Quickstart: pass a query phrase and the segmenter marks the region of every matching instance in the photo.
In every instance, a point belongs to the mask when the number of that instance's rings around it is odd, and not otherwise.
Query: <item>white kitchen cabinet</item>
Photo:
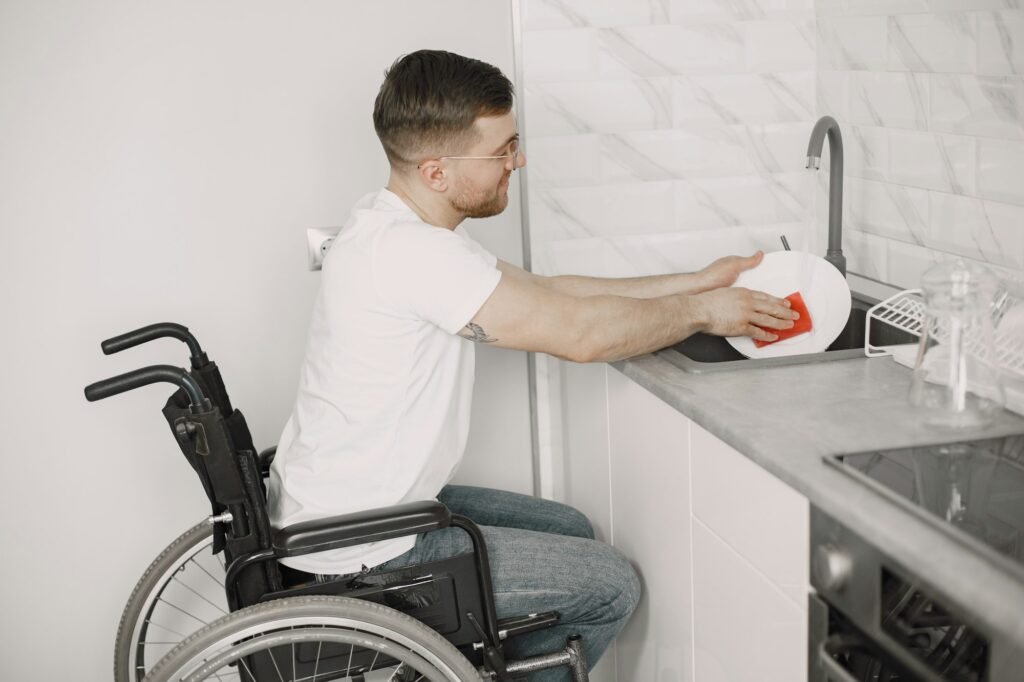
[[[807,499],[727,444],[696,424],[691,424],[691,466],[693,485],[693,516],[731,547],[753,568],[782,590],[792,601],[805,611],[809,581],[809,505]]]
[[[687,682],[691,680],[691,593],[689,467],[689,420],[676,410],[618,372],[608,369],[608,417],[611,493],[612,543],[631,559],[640,574],[644,592],[639,607],[616,642],[617,680],[655,680],[667,682]]]
[[[798,682],[806,680],[808,557],[808,501],[740,453],[613,368],[566,364],[562,375],[564,403],[564,500],[596,519],[604,537],[630,557],[641,576],[645,592],[638,610],[592,678],[596,682],[655,680],[659,682]]]

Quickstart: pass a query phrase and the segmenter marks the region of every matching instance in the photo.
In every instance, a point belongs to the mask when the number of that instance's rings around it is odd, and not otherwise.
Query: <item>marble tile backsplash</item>
[[[591,271],[595,274],[622,275],[695,267],[694,257],[713,258],[715,246],[777,249],[779,234],[798,235],[812,225],[811,243],[824,244],[826,169],[813,181],[802,168],[812,122],[825,113],[840,121],[845,142],[845,246],[851,271],[901,286],[914,286],[928,265],[955,255],[977,260],[1018,277],[1024,269],[1024,10],[1019,0],[519,0],[522,52],[529,214],[534,269],[540,272]]]
[[[779,234],[798,235],[814,210],[815,188],[805,177],[803,151],[816,112],[816,26],[813,0],[521,0],[521,34],[528,179],[529,216],[534,270],[551,273],[569,271],[621,275],[694,269],[733,247],[779,249]]]
[[[1024,11],[1016,0],[821,0],[817,1],[817,67],[816,114],[832,114],[842,125],[846,155],[846,196],[844,204],[844,238],[850,270],[904,287],[917,286],[921,273],[933,263],[959,256],[985,263],[998,272],[1018,279],[1024,271]],[[823,177],[817,201],[819,223],[827,209]]]

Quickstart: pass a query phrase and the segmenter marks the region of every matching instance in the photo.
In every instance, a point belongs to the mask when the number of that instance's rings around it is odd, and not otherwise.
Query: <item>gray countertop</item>
[[[1024,581],[1015,573],[985,558],[890,500],[824,462],[825,455],[928,444],[955,438],[925,427],[916,420],[906,398],[912,373],[889,358],[862,358],[805,365],[751,369],[692,375],[654,354],[616,363],[614,367],[808,498],[811,503],[870,540],[906,568],[921,575],[982,618],[984,623],[1013,637],[1024,646]],[[986,431],[963,437],[998,436],[1024,432],[1024,419],[1005,411]]]

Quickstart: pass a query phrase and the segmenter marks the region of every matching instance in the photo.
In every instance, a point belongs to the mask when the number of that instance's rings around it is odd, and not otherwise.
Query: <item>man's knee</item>
[[[593,572],[591,582],[594,599],[602,604],[603,617],[610,621],[626,621],[638,606],[642,593],[642,585],[636,570],[626,557],[616,548],[602,544],[604,549],[600,557],[594,557],[594,564],[590,567]]]
[[[566,513],[569,524],[569,531],[563,534],[572,535],[588,539],[595,540],[595,531],[591,522],[583,513],[571,507],[566,507]]]

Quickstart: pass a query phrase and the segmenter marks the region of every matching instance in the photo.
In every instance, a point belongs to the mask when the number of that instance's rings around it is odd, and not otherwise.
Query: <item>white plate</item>
[[[782,298],[799,290],[811,316],[813,327],[811,331],[794,337],[758,348],[749,336],[727,337],[727,342],[743,355],[753,358],[763,358],[822,352],[830,345],[845,327],[851,308],[851,296],[848,282],[833,265],[820,257],[797,251],[779,251],[766,254],[760,265],[741,274],[733,286],[757,290]]]

